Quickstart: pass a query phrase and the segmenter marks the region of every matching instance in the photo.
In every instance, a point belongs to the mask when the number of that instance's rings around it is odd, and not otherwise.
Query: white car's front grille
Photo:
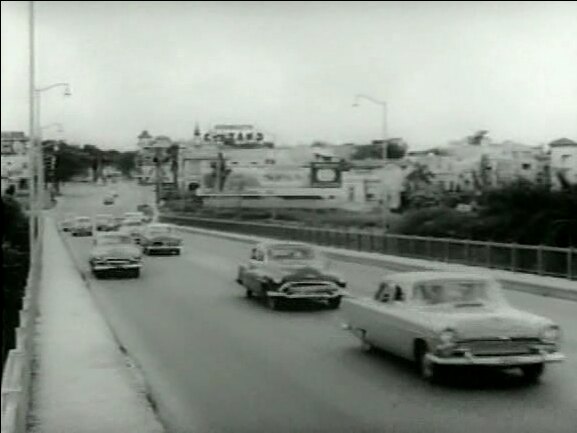
[[[540,344],[540,340],[535,338],[520,338],[510,339],[505,338],[501,339],[494,339],[472,340],[459,343],[459,347],[468,351],[472,354],[477,356],[513,355],[533,353],[535,346]]]

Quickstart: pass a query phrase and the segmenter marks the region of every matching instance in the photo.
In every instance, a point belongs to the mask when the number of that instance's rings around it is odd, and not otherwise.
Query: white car
[[[429,271],[425,272],[408,272],[385,276],[372,298],[345,299],[342,307],[346,322],[345,327],[361,340],[365,349],[375,346],[399,356],[416,362],[424,379],[433,380],[449,367],[476,366],[504,369],[519,368],[528,381],[536,381],[542,374],[546,363],[563,361],[564,355],[559,351],[560,328],[549,319],[514,308],[504,298],[500,283],[493,278],[480,274]]]

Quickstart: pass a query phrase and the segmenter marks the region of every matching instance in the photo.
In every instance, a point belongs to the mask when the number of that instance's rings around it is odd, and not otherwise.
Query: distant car
[[[93,246],[90,253],[89,264],[93,275],[98,278],[113,274],[123,274],[135,278],[139,277],[142,264],[142,254],[140,248],[133,243],[131,236],[117,232],[108,232],[104,233],[99,233],[95,236]]]
[[[60,223],[60,227],[63,232],[69,232],[74,222],[75,216],[71,214],[66,214],[64,218]]]
[[[94,225],[96,231],[115,231],[118,229],[118,225],[115,220],[113,215],[105,214],[96,215],[94,219]]]
[[[123,220],[120,226],[119,231],[130,236],[136,244],[140,244],[142,239],[142,234],[145,227],[145,223],[143,222],[142,218],[138,217],[131,217]]]
[[[82,216],[78,216],[80,217],[75,217],[69,230],[72,236],[92,236],[93,232],[93,226],[92,221],[90,217]]]
[[[546,363],[563,361],[564,357],[559,351],[560,328],[549,319],[519,310],[509,305],[503,295],[500,283],[491,277],[477,274],[429,271],[425,272],[409,272],[384,276],[373,298],[346,299],[343,305],[343,314],[346,321],[345,327],[361,340],[365,348],[378,347],[404,358],[415,361],[423,378],[432,381],[440,377],[447,367],[478,366],[505,369],[519,368],[528,381],[537,381],[542,374]]]
[[[137,206],[138,211],[143,213],[146,219],[146,222],[151,222],[153,219],[154,214],[154,210],[152,206],[148,204],[142,204]]]
[[[144,254],[164,253],[180,255],[182,247],[182,240],[175,228],[167,224],[154,223],[149,225],[143,230],[141,240],[141,245]]]
[[[245,287],[247,298],[256,297],[265,300],[271,309],[278,309],[285,303],[301,300],[322,301],[327,303],[329,308],[334,309],[339,308],[346,284],[345,280],[337,274],[330,271],[328,262],[317,248],[311,245],[293,242],[272,241],[259,244],[252,249],[249,261],[238,268],[237,281]]]
[[[110,195],[108,195],[104,197],[103,202],[104,205],[112,205],[115,203],[115,199],[114,196]]]
[[[133,219],[137,218],[141,220],[141,221],[145,221],[146,220],[145,216],[143,212],[127,212],[124,214],[124,218],[127,219]]]

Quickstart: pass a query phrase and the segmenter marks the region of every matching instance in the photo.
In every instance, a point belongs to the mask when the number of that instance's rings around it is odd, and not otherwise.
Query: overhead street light
[[[383,148],[385,145],[386,141],[388,138],[388,111],[387,102],[372,97],[368,95],[362,94],[357,94],[352,105],[355,107],[359,107],[360,105],[359,101],[362,99],[366,100],[382,107],[382,130]],[[386,157],[386,153],[384,153],[384,157]]]
[[[42,87],[34,89],[35,121],[35,137],[37,144],[36,148],[37,156],[37,171],[38,175],[37,194],[37,199],[39,202],[39,209],[41,209],[45,202],[45,190],[44,167],[43,161],[44,161],[42,142],[42,131],[54,125],[60,125],[60,133],[62,130],[62,125],[58,123],[48,125],[44,127],[40,127],[41,117],[41,94],[55,88],[64,88],[63,96],[68,97],[72,95],[69,83],[65,82],[58,82]]]

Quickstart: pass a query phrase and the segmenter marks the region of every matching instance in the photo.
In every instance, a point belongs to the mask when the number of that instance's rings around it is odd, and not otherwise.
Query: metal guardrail
[[[342,230],[264,223],[258,223],[221,219],[214,219],[166,214],[159,214],[159,221],[216,230],[281,239],[288,239],[360,251],[439,261],[458,264],[565,278],[577,281],[577,249],[502,243],[455,239],[386,234],[373,231],[353,230]]]
[[[38,290],[41,273],[41,266],[43,222],[40,218],[40,239],[28,276],[21,308],[19,315],[19,326],[16,330],[15,348],[9,351],[3,368],[1,387],[1,433],[25,433],[27,429],[27,418],[30,401],[30,393],[32,373],[32,367],[34,352],[34,342],[35,322],[38,312]]]

